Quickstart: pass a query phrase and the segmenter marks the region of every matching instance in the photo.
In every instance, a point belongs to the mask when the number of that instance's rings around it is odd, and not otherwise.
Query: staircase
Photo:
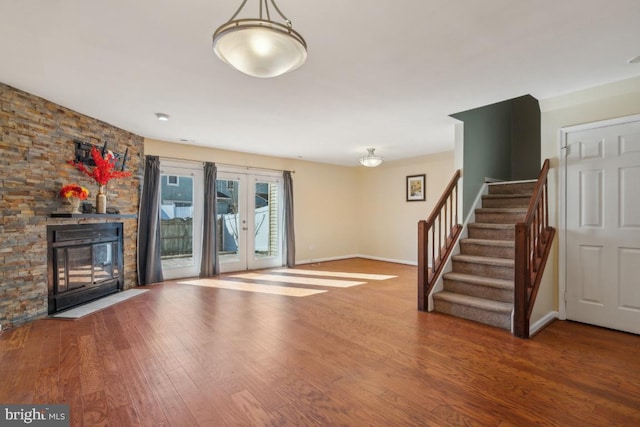
[[[460,240],[460,254],[452,256],[452,271],[443,275],[443,291],[433,294],[434,310],[440,312],[505,329],[511,330],[511,317],[514,306],[514,286],[515,224],[524,220],[537,181],[489,184],[489,194],[482,196],[482,208],[475,210],[475,222],[468,225],[468,237]]]

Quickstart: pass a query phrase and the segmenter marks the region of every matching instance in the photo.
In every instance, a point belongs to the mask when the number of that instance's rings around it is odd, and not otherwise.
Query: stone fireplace
[[[144,138],[25,92],[0,83],[0,168],[2,172],[0,179],[0,324],[3,330],[48,316],[48,294],[50,287],[47,244],[48,226],[99,224],[115,222],[123,224],[123,265],[119,273],[124,275],[124,283],[120,282],[121,289],[128,289],[138,285],[136,259],[137,237],[137,214],[143,173],[144,153]],[[108,206],[117,210],[120,214],[69,214],[57,216],[57,212],[68,212],[68,207],[58,194],[63,185],[74,183],[87,187],[91,193],[87,202],[95,203],[98,185],[66,162],[75,158],[76,140],[101,147],[107,142],[109,149],[117,153],[127,153],[126,169],[132,172],[132,176],[112,182],[107,188]],[[78,283],[68,282],[67,287],[75,287]]]

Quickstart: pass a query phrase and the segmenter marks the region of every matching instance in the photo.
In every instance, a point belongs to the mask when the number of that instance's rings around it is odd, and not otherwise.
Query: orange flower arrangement
[[[88,189],[76,184],[69,184],[62,187],[60,191],[60,196],[66,199],[75,198],[82,200],[86,200],[89,194]]]
[[[94,145],[91,150],[91,155],[94,161],[95,165],[92,169],[82,163],[70,160],[68,163],[75,166],[80,171],[92,178],[100,185],[106,185],[110,180],[130,176],[132,172],[120,170],[121,171],[115,170],[116,160],[111,152],[106,152],[104,157],[100,152]]]

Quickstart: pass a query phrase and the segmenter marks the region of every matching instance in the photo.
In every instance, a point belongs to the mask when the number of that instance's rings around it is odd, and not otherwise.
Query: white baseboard
[[[296,265],[310,264],[329,261],[343,260],[347,259],[356,258],[361,258],[374,260],[408,265],[417,266],[417,261],[399,260],[393,259],[380,257],[376,257],[367,255],[359,254],[354,254],[352,255],[348,255],[332,257],[321,258],[305,260],[300,260],[296,261]]]
[[[559,318],[559,313],[556,311],[551,311],[534,323],[530,325],[530,329],[529,334],[531,338],[534,335],[554,320]]]
[[[417,262],[415,261],[402,260],[379,257],[378,257],[367,255],[360,254],[355,256],[362,258],[380,261],[387,262],[402,264],[408,265],[417,266]]]
[[[305,260],[300,260],[296,261],[296,265],[310,264],[329,261],[343,260],[358,257],[358,255],[345,255],[343,256],[330,257],[322,258],[317,258]]]

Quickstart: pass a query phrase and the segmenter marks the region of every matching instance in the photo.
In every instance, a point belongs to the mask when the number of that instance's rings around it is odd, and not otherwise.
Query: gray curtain
[[[215,163],[206,162],[204,166],[204,219],[203,228],[202,255],[200,273],[200,277],[211,277],[220,274],[219,268],[217,244],[216,210],[217,198],[216,184],[217,174],[217,168]]]
[[[289,171],[284,171],[283,175],[284,183],[284,199],[285,221],[284,225],[285,229],[286,259],[286,265],[291,268],[295,266],[295,244],[294,221],[293,185],[292,180],[292,173]]]
[[[140,285],[145,285],[163,281],[161,258],[160,212],[160,160],[158,156],[145,156],[144,181],[140,203],[138,227],[138,258],[137,262],[138,270],[138,280]]]

